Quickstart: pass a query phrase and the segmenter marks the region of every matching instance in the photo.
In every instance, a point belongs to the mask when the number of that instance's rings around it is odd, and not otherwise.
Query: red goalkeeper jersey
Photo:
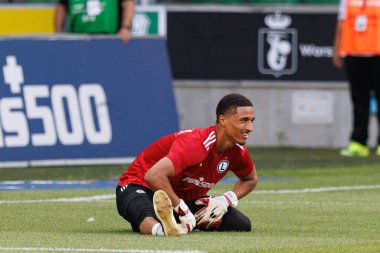
[[[245,177],[253,170],[254,164],[250,157],[246,147],[237,144],[231,148],[222,152],[217,152],[216,141],[216,127],[212,126],[207,128],[191,129],[185,130],[170,134],[156,141],[139,154],[134,161],[121,176],[118,185],[121,186],[132,183],[141,185],[150,188],[148,184],[144,181],[144,175],[154,164],[162,158],[166,157],[170,159],[175,167],[176,176],[169,178],[173,189],[178,196],[185,201],[194,200],[203,196],[230,170],[238,177]]]

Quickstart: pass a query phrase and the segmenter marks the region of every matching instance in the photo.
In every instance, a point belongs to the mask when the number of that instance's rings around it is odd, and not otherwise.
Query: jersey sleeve
[[[173,143],[166,157],[170,159],[174,166],[177,175],[184,170],[189,167],[195,166],[200,163],[205,159],[207,155],[207,151],[206,151],[204,146],[200,139],[189,136],[181,136],[181,138],[177,138]]]
[[[240,161],[235,168],[232,169],[233,172],[237,177],[242,178],[247,176],[247,175],[251,173],[254,168],[254,163],[249,154],[248,148],[244,147],[244,151]]]

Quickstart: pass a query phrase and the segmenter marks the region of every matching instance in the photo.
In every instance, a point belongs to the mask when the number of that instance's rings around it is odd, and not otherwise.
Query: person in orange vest
[[[339,68],[344,67],[350,87],[350,93],[353,106],[353,128],[348,147],[342,150],[340,154],[344,156],[355,157],[368,157],[370,153],[369,149],[367,145],[371,92],[375,94],[377,101],[377,118],[380,127],[379,106],[380,108],[380,0],[341,0],[338,13],[338,17],[335,34],[334,47],[333,64]],[[380,135],[379,133],[376,154],[380,156]]]

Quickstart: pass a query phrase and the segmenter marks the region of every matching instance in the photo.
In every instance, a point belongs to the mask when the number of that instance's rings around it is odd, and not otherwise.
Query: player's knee
[[[246,221],[242,222],[241,226],[240,229],[241,227],[241,232],[250,232],[252,229],[251,221],[247,218]]]
[[[250,232],[252,229],[252,227],[250,219],[248,217],[241,213],[238,213],[236,219],[238,226],[236,226],[237,229],[235,230],[242,232]]]
[[[249,218],[240,212],[235,209],[232,209],[230,214],[225,216],[223,219],[222,223],[218,229],[218,231],[228,231],[233,232],[231,231],[240,232],[250,232],[252,229],[251,222]]]

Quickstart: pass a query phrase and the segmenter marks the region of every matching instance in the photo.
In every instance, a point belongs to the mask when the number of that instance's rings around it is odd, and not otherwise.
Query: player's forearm
[[[67,12],[66,7],[62,4],[58,4],[55,11],[54,24],[55,33],[56,32],[62,32],[63,26],[63,24],[66,18],[67,14]]]
[[[343,64],[342,58],[339,52],[340,43],[341,39],[342,25],[342,21],[339,21],[339,19],[336,25],[336,28],[334,40],[334,45],[333,49],[334,49],[332,60],[334,65],[338,68],[341,68]]]
[[[337,21],[336,27],[335,31],[334,40],[333,46],[334,52],[338,52],[339,50],[340,43],[341,37],[342,25],[342,21]]]
[[[135,9],[135,5],[133,0],[124,0],[122,4],[123,11],[122,18],[122,23],[121,21],[122,26],[127,26],[131,27],[132,25],[132,20],[134,15]]]
[[[258,181],[258,178],[256,174],[254,173],[248,178],[240,179],[234,186],[233,190],[232,190],[236,195],[238,199],[240,199],[244,197],[244,196],[248,194],[253,190],[254,190],[257,185]]]
[[[161,190],[165,191],[171,200],[173,206],[177,206],[180,202],[179,197],[175,193],[170,183],[169,178],[170,177],[175,175],[175,170],[173,165],[170,159],[165,157],[160,160],[148,170],[144,177],[145,182],[148,184],[153,191]]]
[[[149,184],[150,187],[153,191],[162,190],[166,192],[168,196],[171,200],[173,207],[177,206],[180,202],[180,201],[179,197],[175,194],[173,189],[172,188],[169,180],[168,177],[166,177],[162,175],[156,175],[152,177],[145,177],[145,181]]]

